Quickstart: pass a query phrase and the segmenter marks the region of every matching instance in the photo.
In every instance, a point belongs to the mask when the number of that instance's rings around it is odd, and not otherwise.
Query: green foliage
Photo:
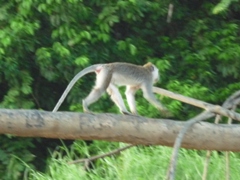
[[[30,154],[29,148],[35,147],[34,146],[31,141],[31,139],[24,139],[16,138],[9,136],[1,136],[0,139],[1,143],[0,156],[0,179],[3,180],[16,180],[21,179],[26,169],[26,165],[21,162],[29,163],[33,161],[34,157],[31,153]],[[32,168],[34,167],[30,166],[28,167]]]
[[[46,0],[40,1],[29,0],[25,1],[6,1],[0,9],[2,14],[0,18],[3,27],[0,32],[1,41],[0,46],[0,68],[2,75],[0,81],[4,89],[1,93],[2,98],[1,107],[12,108],[45,108],[53,107],[68,82],[78,71],[91,64],[119,61],[125,61],[137,64],[143,64],[149,61],[155,63],[161,72],[161,86],[193,97],[217,103],[221,103],[232,92],[226,93],[220,98],[218,90],[224,91],[224,88],[236,83],[239,79],[239,38],[238,34],[239,24],[234,18],[234,13],[214,16],[210,12],[214,5],[210,2],[201,2],[202,6],[196,5],[193,9],[190,3],[181,4],[178,9],[174,9],[173,24],[166,24],[165,20],[169,1],[154,2],[148,1],[107,1],[103,2],[95,0],[90,1],[74,0],[69,1],[55,0]],[[67,98],[64,108],[75,106],[75,97],[83,98],[87,94],[80,94],[78,90],[72,90]],[[146,101],[138,96],[140,114],[155,117],[159,116],[152,107],[144,111]],[[180,109],[185,109],[182,104],[163,99],[163,102],[167,102],[170,108],[176,115],[181,113]],[[95,106],[94,109],[117,111],[109,101]],[[83,91],[89,92],[92,85],[88,78],[84,77],[80,86]],[[209,11],[209,16],[205,16],[201,11]],[[43,97],[48,97],[48,105],[43,101]],[[13,12],[17,6],[18,12]],[[192,13],[190,17],[185,12]],[[226,16],[231,20],[231,21],[226,21]],[[187,17],[186,21],[181,21]],[[234,9],[239,8],[235,5]],[[51,94],[53,90],[55,95]]]

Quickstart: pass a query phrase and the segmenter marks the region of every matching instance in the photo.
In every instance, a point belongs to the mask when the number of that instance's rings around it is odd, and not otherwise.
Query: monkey
[[[96,81],[95,85],[90,93],[86,98],[82,100],[83,111],[87,113],[92,113],[88,108],[91,104],[97,101],[102,95],[106,91],[110,96],[112,100],[116,105],[119,109],[122,114],[129,115],[137,115],[135,100],[135,94],[138,89],[141,89],[143,92],[143,97],[161,111],[165,113],[168,111],[155,97],[152,90],[153,84],[159,81],[159,71],[157,67],[150,62],[142,66],[129,63],[115,62],[114,63],[104,64],[96,64],[88,67],[79,72],[70,82],[56,105],[53,110],[53,112],[56,112],[75,83],[83,76],[89,73],[96,72]],[[131,113],[127,109],[125,105],[121,95],[118,89],[118,86],[126,86],[125,94]]]

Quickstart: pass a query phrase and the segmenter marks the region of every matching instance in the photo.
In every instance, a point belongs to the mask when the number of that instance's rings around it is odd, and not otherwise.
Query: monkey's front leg
[[[152,91],[152,86],[148,85],[146,85],[142,86],[142,88],[143,94],[145,99],[147,100],[158,109],[160,110],[162,114],[166,117],[170,117],[172,116],[171,112],[169,112],[165,106],[164,106],[159,102],[157,100],[154,95]]]

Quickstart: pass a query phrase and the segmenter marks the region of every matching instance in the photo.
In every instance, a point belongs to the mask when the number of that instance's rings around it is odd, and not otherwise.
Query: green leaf
[[[74,60],[75,64],[81,66],[79,65],[83,66],[89,64],[89,58],[86,56],[81,56],[79,57]]]
[[[40,4],[37,8],[37,9],[39,12],[43,12],[47,10],[47,5],[42,3],[43,4]]]
[[[85,38],[89,40],[91,40],[91,34],[87,31],[83,31],[79,34],[84,38]]]
[[[127,46],[126,42],[121,40],[117,42],[118,48],[118,50],[126,50]]]
[[[10,37],[7,36],[1,40],[1,44],[2,43],[4,47],[8,47],[11,43],[11,41]]]
[[[53,50],[57,53],[62,57],[69,56],[70,55],[70,51],[66,48],[59,42],[55,42],[53,45]]]
[[[135,47],[133,44],[131,44],[129,45],[130,51],[130,53],[133,55],[135,55],[137,51],[136,45]]]
[[[231,0],[221,0],[221,2],[216,5],[213,10],[212,9],[213,14],[217,14],[221,12],[226,10],[229,6],[231,2]]]
[[[3,48],[0,48],[0,54],[3,55],[5,54],[5,52]]]

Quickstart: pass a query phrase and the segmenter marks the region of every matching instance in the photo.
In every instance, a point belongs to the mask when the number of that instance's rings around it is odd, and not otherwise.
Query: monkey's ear
[[[144,65],[144,67],[149,69],[150,71],[154,71],[154,67],[152,63],[150,62],[148,62],[148,63]]]
[[[152,72],[153,70],[154,72],[154,66],[151,64],[150,68]]]

